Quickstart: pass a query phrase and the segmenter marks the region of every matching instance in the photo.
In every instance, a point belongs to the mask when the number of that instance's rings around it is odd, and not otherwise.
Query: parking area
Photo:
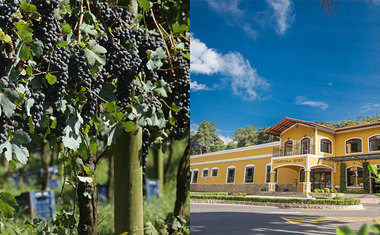
[[[336,234],[335,230],[337,226],[344,225],[350,225],[353,229],[358,230],[362,224],[367,223],[371,224],[380,214],[380,208],[379,204],[364,204],[364,210],[321,210],[299,209],[282,209],[275,207],[266,207],[246,205],[207,204],[201,204],[191,203],[191,234],[257,234],[255,235],[265,234]]]

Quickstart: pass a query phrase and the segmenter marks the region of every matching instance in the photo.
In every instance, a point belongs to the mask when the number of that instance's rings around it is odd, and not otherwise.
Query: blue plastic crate
[[[15,197],[19,205],[19,208],[23,208],[27,214],[31,215],[32,219],[37,217],[46,220],[50,220],[54,218],[56,214],[56,208],[54,191],[53,190],[49,191],[31,191],[23,193],[19,196]]]
[[[108,185],[104,184],[97,184],[97,188],[99,197],[99,202],[104,203],[106,201],[108,189]]]
[[[159,180],[146,179],[146,189],[147,197],[150,198],[154,197],[155,195],[158,198],[160,198],[161,193],[160,192],[160,184]]]

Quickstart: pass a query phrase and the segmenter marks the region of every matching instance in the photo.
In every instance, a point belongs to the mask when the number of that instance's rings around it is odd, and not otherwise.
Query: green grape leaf
[[[116,143],[116,140],[121,133],[122,133],[123,129],[119,127],[121,126],[120,123],[117,123],[113,125],[107,134],[107,145],[110,146]]]
[[[59,48],[64,47],[67,49],[69,49],[69,45],[67,41],[59,41],[61,42],[57,43],[57,47]]]
[[[131,121],[126,121],[128,122],[124,122],[121,124],[125,131],[128,132],[133,132],[131,131],[135,130],[135,123]]]
[[[154,90],[154,93],[163,97],[167,97],[167,92],[172,92],[169,84],[165,81],[161,79],[162,80],[160,80],[155,83],[156,87]]]
[[[11,194],[7,192],[1,192],[0,195],[0,217],[5,217],[9,218],[13,217],[15,209],[13,208],[19,205],[16,203],[15,197]]]
[[[12,159],[13,154],[15,154],[16,157],[19,162],[23,164],[26,164],[29,156],[29,152],[28,152],[27,148],[26,148],[18,143],[16,143],[12,140],[10,141],[8,141],[0,145],[0,153],[4,152],[5,149],[5,156],[8,161],[11,161]]]
[[[64,129],[64,135],[62,138],[62,140],[64,144],[64,146],[69,148],[75,151],[78,149],[82,140],[80,136],[80,127],[83,122],[83,120],[78,111],[76,114],[70,116],[70,117],[67,122],[67,126]]]
[[[49,73],[45,75],[47,76],[46,77],[47,81],[50,85],[54,85],[57,81],[57,77]]]
[[[90,153],[96,155],[97,151],[97,144],[95,139],[92,139],[90,142],[89,149],[90,147]]]
[[[180,109],[173,101],[171,110],[175,112],[180,112]]]
[[[32,58],[32,51],[30,47],[28,45],[24,43],[22,46],[20,51],[19,52],[19,59],[23,60],[27,60]]]
[[[17,33],[20,37],[22,39],[33,36],[33,29],[30,28],[30,26],[31,24],[26,22],[22,20],[20,21],[15,23],[16,29],[17,29]]]
[[[78,152],[82,159],[80,159],[80,160],[84,159],[83,160],[87,160],[89,156],[88,148],[87,147],[85,143],[83,142],[81,142],[79,147]],[[83,165],[83,161],[82,160],[82,165]]]
[[[158,48],[154,51],[147,51],[149,52],[148,54],[149,60],[146,65],[149,70],[154,70],[161,67],[163,64],[161,60],[165,58],[166,58],[166,54],[163,48],[159,47],[161,48]]]
[[[139,7],[144,10],[147,11],[150,9],[151,5],[150,1],[146,0],[137,0]]]
[[[62,34],[65,35],[70,34],[71,32],[71,27],[70,25],[66,23],[62,23],[61,26]],[[82,28],[81,29],[82,31]]]
[[[186,54],[182,54],[183,57],[189,60],[190,60],[190,54],[188,51]]]
[[[31,13],[37,10],[37,7],[35,5],[27,3],[27,2],[28,1],[24,0],[20,3],[20,8],[26,13]]]
[[[85,50],[85,54],[90,65],[93,66],[94,66],[96,62],[97,62],[102,65],[105,65],[106,61],[106,57],[105,53],[108,51],[105,48],[96,43],[96,41],[92,40],[89,41],[89,45],[91,48],[91,50],[87,48]]]
[[[38,40],[39,41],[35,41],[31,46],[31,51],[32,51],[34,56],[39,57],[41,54],[42,56],[43,50],[43,44],[42,42]]]
[[[25,105],[26,111],[28,116],[32,116],[31,115],[30,111],[32,106],[33,106],[34,102],[35,102],[34,99],[30,98],[26,100]]]
[[[0,107],[1,105],[2,109],[0,109],[0,116],[3,111],[7,118],[9,118],[14,114],[16,107],[15,101],[19,98],[19,97],[16,91],[13,91],[9,89],[7,89],[3,92],[5,93],[0,93]]]
[[[22,144],[27,144],[31,142],[32,140],[28,134],[21,129],[19,129],[15,131],[13,136],[13,140],[11,140],[15,143],[17,143],[21,145]]]
[[[97,32],[92,25],[87,24],[83,22],[80,28],[81,31],[89,35],[92,35],[93,36],[97,34]]]
[[[173,33],[174,34],[186,31],[189,29],[187,25],[180,25],[179,23],[175,23],[172,25]]]

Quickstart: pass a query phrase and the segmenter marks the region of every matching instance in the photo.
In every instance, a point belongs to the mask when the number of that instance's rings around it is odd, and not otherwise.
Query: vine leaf
[[[5,149],[5,156],[8,161],[12,160],[13,153],[16,157],[20,163],[25,164],[26,164],[29,156],[29,153],[26,147],[22,146],[22,144],[26,144],[30,142],[32,140],[31,139],[27,133],[20,129],[16,130],[11,141],[7,141],[1,145],[0,146],[0,153],[3,153]]]
[[[17,92],[9,89],[6,89],[4,93],[0,93],[0,115],[1,115],[3,111],[5,115],[9,118],[14,114],[16,108],[16,104],[14,102],[19,98]]]
[[[172,25],[173,33],[174,34],[186,31],[188,30],[188,26],[186,25],[180,25],[179,23],[175,23]]]
[[[36,6],[32,4],[28,4],[26,0],[22,1],[20,4],[20,8],[26,13],[31,13],[37,10],[37,7]]]
[[[108,51],[105,48],[96,43],[96,41],[92,40],[89,41],[89,45],[91,48],[91,50],[87,48],[85,50],[85,54],[90,65],[93,66],[98,62],[101,65],[105,65],[106,61],[106,57],[105,53]]]
[[[90,185],[93,181],[93,179],[94,178],[90,177],[77,176],[79,180],[80,181],[86,183],[90,183]]]
[[[13,208],[17,206],[19,206],[18,205],[13,195],[7,192],[1,192],[0,195],[0,216],[2,217],[6,217],[10,218],[13,217],[15,209]]]
[[[49,73],[45,75],[47,76],[46,77],[47,81],[50,85],[54,85],[57,81],[57,77]]]
[[[147,68],[150,70],[155,70],[156,68],[160,68],[163,64],[161,60],[165,58],[166,58],[166,54],[163,48],[159,47],[161,48],[158,48],[154,51],[148,51],[148,56],[149,60],[147,63]]]
[[[137,0],[138,4],[140,7],[141,8],[146,11],[148,11],[150,9],[151,5],[150,1],[146,0]]]
[[[83,122],[82,118],[78,112],[75,113],[77,114],[71,116],[67,121],[67,125],[64,129],[64,135],[62,139],[64,146],[69,148],[75,151],[78,149],[82,141],[81,137],[80,136],[80,127]]]

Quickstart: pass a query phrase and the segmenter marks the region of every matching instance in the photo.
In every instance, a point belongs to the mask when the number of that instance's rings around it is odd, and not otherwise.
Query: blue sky
[[[192,129],[196,129],[203,120],[214,121],[221,137],[228,142],[236,129],[250,124],[259,128],[272,125],[286,116],[311,121],[321,120],[326,121],[337,121],[355,117],[359,115],[371,115],[380,113],[380,1],[339,1],[331,16],[320,5],[320,1],[272,0],[261,1],[240,0],[191,0],[191,117]]]

